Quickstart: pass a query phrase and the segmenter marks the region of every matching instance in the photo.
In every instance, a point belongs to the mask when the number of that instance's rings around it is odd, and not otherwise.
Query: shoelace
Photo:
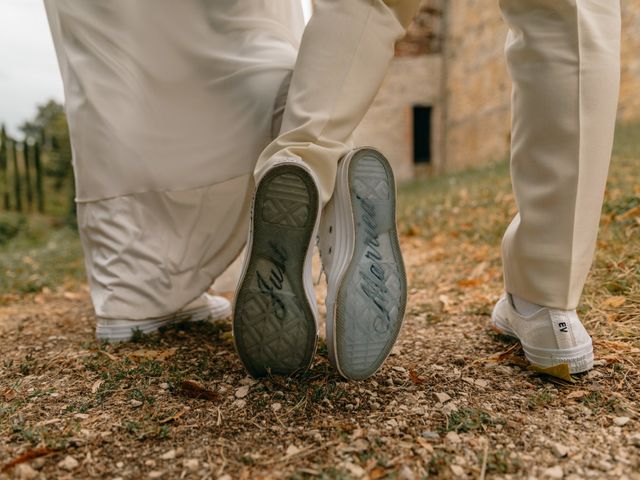
[[[315,285],[319,285],[323,274],[325,275],[325,279],[328,283],[328,280],[325,269],[323,255],[322,250],[320,247],[320,235],[316,235],[316,247],[318,250],[321,262],[321,269],[319,273],[318,277],[315,283]]]
[[[318,250],[320,256],[321,262],[321,268],[320,272],[316,281],[316,286],[320,283],[323,273],[325,275],[325,279],[328,284],[328,278],[327,271],[325,267],[326,261],[321,246],[320,237],[320,233],[316,237],[316,246]],[[330,224],[327,235],[331,235],[334,230],[334,226]],[[330,245],[329,248],[328,255],[332,254],[333,246],[334,245]]]

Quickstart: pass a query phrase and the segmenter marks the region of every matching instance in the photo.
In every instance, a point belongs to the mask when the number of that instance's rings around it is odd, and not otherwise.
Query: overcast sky
[[[0,123],[5,123],[11,135],[18,134],[18,126],[35,115],[37,104],[43,103],[52,98],[59,101],[63,101],[63,88],[42,0],[0,0]],[[307,19],[310,12],[310,0],[301,0]]]
[[[7,124],[9,131],[13,134],[17,133],[17,126],[35,115],[35,105],[52,98],[62,101],[63,97],[62,84],[42,0],[0,0],[0,121]]]

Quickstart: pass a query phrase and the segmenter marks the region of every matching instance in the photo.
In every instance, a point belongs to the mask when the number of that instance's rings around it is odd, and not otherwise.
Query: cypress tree
[[[36,189],[37,199],[37,208],[39,213],[44,213],[45,208],[44,205],[43,174],[42,170],[40,154],[40,145],[37,141],[34,146],[34,160]]]
[[[29,156],[30,151],[28,143],[28,139],[25,138],[23,145],[23,157],[25,172],[26,198],[27,196],[27,210],[31,212],[33,205],[33,195],[31,178],[30,155]]]
[[[8,170],[8,151],[7,144],[8,140],[4,124],[3,124],[0,131],[0,171],[2,175],[3,185],[3,208],[8,211],[10,208],[10,190]]]
[[[21,186],[21,182],[18,164],[17,149],[17,142],[14,140],[12,140],[12,156],[14,181],[15,211],[22,212]]]

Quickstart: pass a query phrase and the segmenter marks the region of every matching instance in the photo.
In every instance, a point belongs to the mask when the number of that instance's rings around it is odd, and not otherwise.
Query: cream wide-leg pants
[[[319,173],[324,201],[330,197],[338,159],[349,149],[350,137],[374,97],[393,53],[394,43],[410,20],[419,0],[387,0],[393,11],[381,0],[320,0],[300,46],[304,26],[300,0],[44,0],[65,87],[66,107],[74,156],[78,221],[92,298],[97,315],[108,318],[141,319],[173,313],[204,292],[235,258],[246,240],[257,159],[263,168],[275,154],[288,153],[300,155]]]
[[[508,67],[513,80],[511,172],[518,213],[505,233],[502,246],[505,283],[507,292],[539,305],[569,310],[576,308],[592,262],[612,147],[620,78],[620,29],[621,17],[619,0],[499,0],[503,15],[510,27],[506,50]]]

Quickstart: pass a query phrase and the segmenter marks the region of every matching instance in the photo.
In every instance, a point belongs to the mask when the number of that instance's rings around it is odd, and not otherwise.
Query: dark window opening
[[[432,156],[431,145],[431,128],[432,106],[413,106],[413,140],[414,164],[427,164],[431,163]]]

